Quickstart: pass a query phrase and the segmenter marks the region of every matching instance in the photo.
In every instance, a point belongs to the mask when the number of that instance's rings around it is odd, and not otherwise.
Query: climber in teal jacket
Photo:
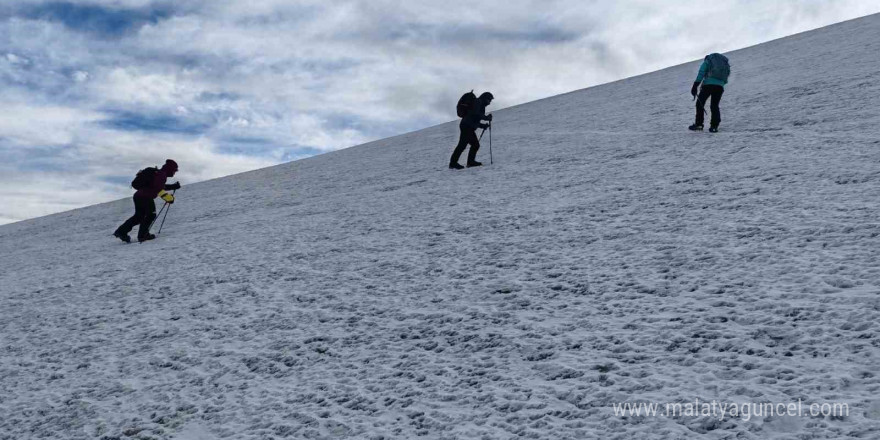
[[[691,91],[692,96],[696,97],[696,114],[695,123],[688,128],[693,131],[701,131],[703,127],[705,109],[704,111],[705,102],[711,98],[710,108],[712,113],[710,123],[710,132],[717,132],[721,121],[721,116],[719,104],[730,75],[730,67],[729,60],[723,55],[714,53],[705,57]]]

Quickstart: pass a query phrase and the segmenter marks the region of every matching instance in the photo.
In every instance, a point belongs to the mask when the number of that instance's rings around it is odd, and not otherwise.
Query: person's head
[[[165,171],[168,177],[173,177],[174,175],[178,170],[178,165],[175,161],[171,159],[167,159],[165,163],[162,167],[162,170]]]
[[[491,103],[494,98],[494,96],[489,92],[484,92],[484,93],[480,95],[479,99],[487,106]]]

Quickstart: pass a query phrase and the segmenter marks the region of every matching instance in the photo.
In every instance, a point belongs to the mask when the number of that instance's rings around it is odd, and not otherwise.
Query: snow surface
[[[193,185],[180,190],[159,241],[125,246],[109,235],[133,210],[129,199],[0,227],[0,439],[226,439],[329,438],[754,439],[880,439],[880,294],[878,162],[880,155],[880,16],[876,15],[731,53],[734,75],[723,99],[722,133],[687,133],[694,113],[688,92],[699,62],[498,111],[493,135],[495,166],[453,172],[445,166],[458,135],[456,122],[293,163]],[[719,421],[711,417],[618,417],[610,406],[617,402],[689,402],[695,399],[735,402],[846,402],[853,406],[849,417],[765,417]],[[479,156],[488,164],[488,144]]]

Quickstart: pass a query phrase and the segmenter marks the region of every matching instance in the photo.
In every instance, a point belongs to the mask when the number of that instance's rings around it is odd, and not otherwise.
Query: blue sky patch
[[[160,132],[193,135],[202,134],[211,128],[212,124],[180,118],[172,115],[162,114],[157,115],[143,114],[127,111],[119,111],[111,113],[110,118],[99,123],[104,127],[122,131]]]
[[[15,164],[15,169],[20,172],[64,173],[79,166],[77,162],[71,161],[65,153],[75,148],[69,145],[53,145],[31,146],[25,149],[17,145],[10,145],[0,139],[0,157]]]
[[[232,137],[218,141],[215,149],[218,153],[225,154],[245,155],[256,156],[262,156],[278,148],[278,145],[269,139],[241,137]]]
[[[239,94],[232,93],[226,92],[204,92],[198,95],[198,100],[201,102],[207,102],[230,101],[234,101],[244,98]]]
[[[15,14],[23,18],[61,23],[67,28],[100,36],[106,38],[117,38],[138,30],[142,26],[148,24],[154,24],[173,15],[171,9],[167,7],[151,7],[136,9],[130,9],[103,7],[95,5],[84,5],[71,2],[52,2],[23,7]]]
[[[401,40],[411,40],[415,42],[429,42],[434,45],[472,43],[475,39],[499,41],[504,41],[516,44],[526,43],[533,44],[556,44],[574,41],[581,38],[582,34],[552,27],[545,24],[537,23],[518,28],[508,29],[488,26],[466,25],[443,25],[419,23],[407,23],[391,28],[383,29],[380,38],[396,41]]]

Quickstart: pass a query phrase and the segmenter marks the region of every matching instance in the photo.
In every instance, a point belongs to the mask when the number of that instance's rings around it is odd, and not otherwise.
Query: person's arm
[[[164,189],[167,177],[163,171],[157,172],[149,186],[149,193],[156,194]]]
[[[477,126],[480,128],[487,129],[487,124],[482,124],[482,121],[492,121],[492,116],[486,114],[485,110],[485,106],[481,105],[479,109],[479,114],[475,120]]]
[[[166,184],[164,185],[164,189],[165,191],[174,190],[180,189],[181,186],[179,182],[175,182],[174,184]]]
[[[701,83],[705,77],[708,70],[709,65],[707,60],[704,60],[699,70],[697,78],[695,79],[695,83]]]
[[[485,130],[489,128],[489,124],[486,124],[481,121],[491,121],[491,117],[487,116],[485,113],[485,107],[482,107],[480,111],[476,121],[477,123],[477,127],[482,129]]]
[[[708,70],[708,60],[704,60],[699,70],[698,75],[695,81],[692,86],[691,93],[692,96],[697,96],[700,85],[705,77]]]

